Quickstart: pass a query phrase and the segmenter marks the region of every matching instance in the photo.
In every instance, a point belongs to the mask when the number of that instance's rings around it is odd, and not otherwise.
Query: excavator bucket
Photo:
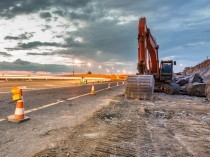
[[[154,88],[155,81],[153,75],[134,75],[132,76],[128,76],[126,80],[125,91],[125,96],[129,98],[137,99],[150,100],[153,98]]]

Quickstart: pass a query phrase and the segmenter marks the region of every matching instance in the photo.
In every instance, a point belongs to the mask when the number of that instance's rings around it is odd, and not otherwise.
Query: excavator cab
[[[173,76],[173,66],[174,62],[171,60],[167,60],[169,61],[161,61],[160,66],[160,80],[163,81],[171,81]]]

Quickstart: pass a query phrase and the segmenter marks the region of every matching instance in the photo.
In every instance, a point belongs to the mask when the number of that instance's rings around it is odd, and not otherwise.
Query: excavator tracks
[[[170,83],[166,84],[166,83],[162,85],[162,91],[167,94],[172,94],[170,95],[175,94],[179,94],[180,92],[180,86],[178,84],[171,82],[173,83]]]

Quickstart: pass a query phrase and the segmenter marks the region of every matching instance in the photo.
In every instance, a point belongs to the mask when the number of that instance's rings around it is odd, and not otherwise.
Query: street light
[[[80,66],[83,66],[82,65],[81,62],[83,62],[77,59],[75,59],[74,62],[75,65],[79,67]],[[81,72],[82,71],[82,67],[81,68]]]
[[[83,64],[81,60],[81,62],[81,75],[83,72],[82,66]]]
[[[74,63],[78,65],[81,61],[77,59],[76,60],[75,58]]]
[[[72,74],[74,75],[74,58],[72,58],[72,64],[73,70]]]
[[[126,74],[126,70],[123,70],[123,74]]]
[[[87,64],[88,68],[89,66],[89,72],[92,65],[89,61]]]
[[[87,64],[90,68],[91,64],[91,63],[87,63]]]
[[[99,71],[98,72],[99,74],[99,72],[102,67],[100,64],[98,67]]]
[[[114,68],[114,67],[112,67],[111,75],[113,73],[115,72],[113,72]]]
[[[105,69],[107,70],[107,74],[108,73],[111,71],[109,69]]]

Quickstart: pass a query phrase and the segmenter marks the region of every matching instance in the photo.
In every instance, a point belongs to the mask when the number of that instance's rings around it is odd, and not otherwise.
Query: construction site
[[[210,151],[210,60],[208,59],[192,67],[188,67],[179,73],[173,73],[174,61],[169,60],[159,63],[158,54],[158,46],[146,25],[146,18],[141,18],[139,24],[139,29],[138,40],[139,44],[138,53],[137,75],[97,75],[91,74],[83,75],[63,76],[45,79],[41,78],[19,78],[1,77],[2,81],[6,80],[5,85],[2,89],[1,110],[1,126],[0,151],[2,157],[10,157],[19,156],[26,157],[30,156],[37,157],[60,157],[69,156],[73,157],[80,156],[124,156],[128,157],[167,156],[177,156],[181,157],[192,156],[202,156],[209,157]],[[16,103],[15,115],[13,115],[14,107],[7,108],[7,104]],[[3,92],[12,88],[11,92]],[[71,82],[68,77],[73,77]],[[24,80],[30,80],[26,84]],[[15,83],[18,87],[12,87]],[[12,95],[13,102],[11,102],[11,93]],[[149,61],[146,60],[149,55]]]
[[[140,2],[107,2],[64,0],[57,2],[49,0],[43,2],[30,0],[26,2],[1,2],[3,11],[0,11],[0,15],[5,19],[2,24],[5,31],[1,42],[3,46],[0,55],[3,59],[0,63],[0,81],[1,85],[0,92],[0,157],[201,157],[210,157],[210,60],[207,51],[209,42],[206,36],[202,36],[199,32],[209,32],[209,30],[196,31],[197,22],[204,29],[203,23],[210,18],[208,5],[203,1],[199,6],[197,1],[191,4],[174,2],[164,5],[162,1],[146,3]],[[205,5],[206,9],[193,12],[187,11],[196,7]],[[152,11],[155,7],[159,11],[147,12],[148,7]],[[184,15],[188,17],[187,21],[179,17]],[[184,11],[190,12],[190,16],[185,15]],[[17,28],[12,28],[18,20]],[[23,32],[14,34],[13,30]],[[176,6],[177,12],[172,12],[176,8],[172,5]],[[201,15],[204,19],[198,20]],[[142,10],[140,16],[138,10]],[[203,51],[198,53],[201,47]],[[187,38],[192,41],[186,42]],[[130,70],[135,66],[135,70]]]

